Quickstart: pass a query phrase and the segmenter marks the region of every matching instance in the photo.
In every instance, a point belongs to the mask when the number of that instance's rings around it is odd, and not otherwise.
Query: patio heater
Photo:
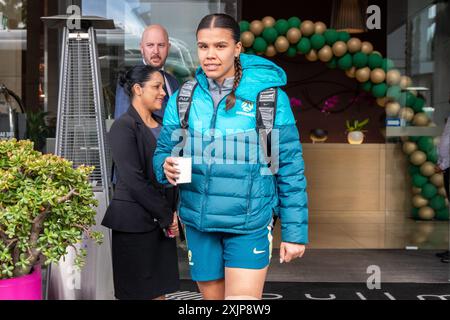
[[[115,29],[114,22],[100,17],[79,17],[78,27],[74,27],[72,23],[67,23],[74,18],[64,15],[41,18],[48,27],[62,29],[62,35],[60,71],[55,154],[73,162],[73,166],[86,165],[96,167],[90,177],[96,199],[100,202],[97,210],[95,231],[101,231],[104,235],[104,242],[100,247],[86,237],[79,246],[87,250],[87,257],[85,267],[80,271],[74,268],[74,260],[75,252],[71,247],[65,258],[57,264],[53,264],[48,270],[47,279],[47,295],[48,299],[69,300],[75,300],[114,299],[111,259],[111,239],[109,230],[100,225],[110,200],[110,158],[106,140],[105,114],[96,38],[96,29]]]

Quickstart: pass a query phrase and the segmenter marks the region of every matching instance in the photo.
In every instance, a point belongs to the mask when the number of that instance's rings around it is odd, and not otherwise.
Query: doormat
[[[380,288],[368,289],[367,283],[310,283],[288,282],[266,282],[264,289],[263,300],[315,300],[319,301],[342,300],[450,300],[450,284],[444,283],[431,284],[419,283],[381,283]],[[167,300],[203,300],[195,283],[189,280],[181,280],[180,291],[167,295]]]

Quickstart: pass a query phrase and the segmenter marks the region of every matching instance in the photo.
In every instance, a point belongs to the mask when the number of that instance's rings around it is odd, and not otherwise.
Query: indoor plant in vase
[[[94,167],[81,166],[74,168],[71,162],[51,154],[43,154],[33,149],[33,142],[26,140],[18,141],[13,139],[0,141],[0,299],[41,299],[40,266],[58,262],[66,253],[67,248],[71,246],[77,250],[76,266],[82,267],[87,252],[75,248],[75,244],[81,242],[84,234],[98,243],[102,241],[102,233],[92,232],[91,228],[95,223],[97,201],[94,197],[92,186],[87,180]]]
[[[364,120],[360,122],[360,121],[356,120],[352,122],[351,124],[349,120],[346,121],[347,133],[347,139],[350,144],[362,144],[364,140],[364,132],[366,132],[367,131],[362,129],[369,123],[369,119],[368,118]]]

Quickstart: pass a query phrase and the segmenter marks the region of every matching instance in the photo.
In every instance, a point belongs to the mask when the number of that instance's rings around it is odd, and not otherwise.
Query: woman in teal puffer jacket
[[[288,262],[303,255],[308,241],[308,216],[306,186],[301,146],[297,129],[287,95],[279,87],[286,85],[286,72],[267,59],[241,53],[240,33],[239,26],[233,18],[224,14],[212,14],[203,18],[197,30],[198,52],[201,67],[197,70],[195,78],[197,85],[193,91],[188,121],[187,132],[182,133],[176,92],[170,99],[165,112],[163,127],[154,156],[154,170],[159,182],[177,185],[178,174],[177,159],[182,148],[184,157],[192,157],[192,183],[179,185],[180,193],[179,216],[185,227],[192,279],[196,281],[205,299],[260,299],[271,255],[272,245],[272,219],[274,214],[280,217],[282,234],[280,253],[280,262]],[[260,141],[256,133],[257,113],[256,103],[259,93],[270,88],[276,88],[276,112],[271,138],[271,166],[269,171]]]

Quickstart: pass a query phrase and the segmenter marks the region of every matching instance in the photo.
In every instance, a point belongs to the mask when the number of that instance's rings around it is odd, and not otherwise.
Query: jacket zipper
[[[214,105],[214,101],[212,97],[209,92],[208,90],[207,93],[212,103],[214,108],[214,112],[213,117],[210,124],[210,130],[215,130],[216,126],[217,117],[217,113],[220,105],[222,102],[227,96],[223,97],[215,107]],[[203,227],[203,219],[205,210],[206,202],[206,194],[203,199],[202,208],[202,212],[200,218],[200,229],[204,228]],[[208,167],[206,175],[206,181],[205,190],[208,190],[209,186],[210,175],[211,169],[211,161],[208,165]],[[213,132],[212,139],[211,143],[213,144],[215,141],[215,132]]]

